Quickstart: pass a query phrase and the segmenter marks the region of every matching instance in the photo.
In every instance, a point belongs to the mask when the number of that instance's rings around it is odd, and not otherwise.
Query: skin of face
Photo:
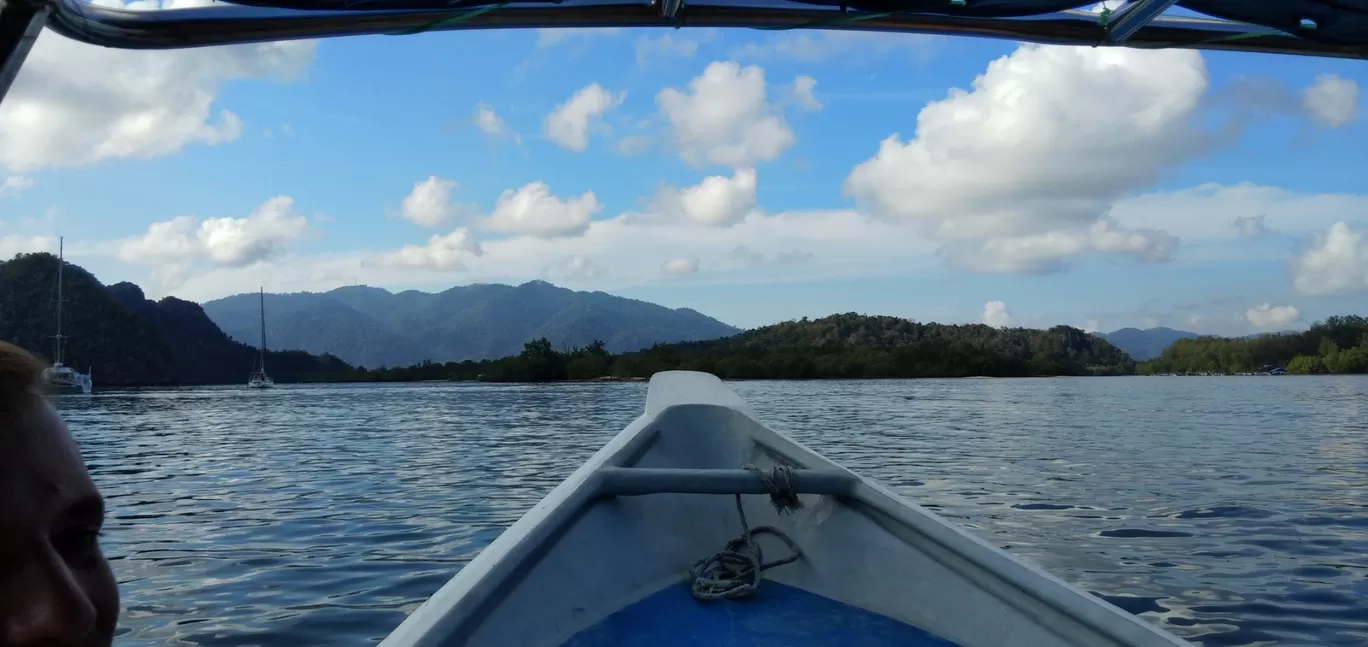
[[[104,520],[104,503],[81,458],[76,444],[53,407],[36,395],[18,416],[0,417],[0,647],[106,647],[111,646],[120,608],[117,583],[97,539]]]

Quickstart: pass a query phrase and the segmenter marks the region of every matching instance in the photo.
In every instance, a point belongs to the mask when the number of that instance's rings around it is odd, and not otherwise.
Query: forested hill
[[[90,370],[97,386],[104,384],[174,384],[174,362],[169,344],[151,325],[121,305],[95,277],[78,266],[67,263],[64,270],[63,298],[66,302],[63,327],[67,337],[65,363],[81,371]],[[45,253],[19,255],[0,265],[0,338],[30,351],[47,361],[52,360],[56,310],[57,256]]]
[[[1133,372],[1135,362],[1110,343],[1076,328],[1058,326],[1048,330],[998,329],[983,325],[924,324],[898,318],[842,314],[819,319],[788,322],[748,331],[727,339],[659,345],[639,352],[612,355],[600,344],[560,353],[546,339],[529,342],[519,355],[497,360],[421,364],[405,368],[357,372],[331,379],[383,380],[480,379],[495,381],[545,381],[565,379],[591,379],[604,376],[645,378],[661,370],[681,369],[706,371],[728,379],[896,378],[923,377],[1094,375],[1127,374]]]
[[[147,300],[139,287],[128,282],[106,287],[81,267],[67,263],[64,270],[64,332],[68,337],[65,356],[66,364],[83,371],[91,369],[96,386],[246,383],[257,349],[231,340],[214,325],[197,304],[169,297],[157,302]],[[58,259],[49,253],[22,254],[0,264],[0,337],[51,361],[56,309],[55,294]],[[267,371],[279,382],[299,381],[308,376],[347,372],[351,367],[332,356],[317,357],[300,351],[268,352]]]
[[[1106,341],[1072,327],[1058,326],[1045,330],[1018,328],[997,328],[980,324],[958,325],[920,323],[901,318],[848,313],[812,320],[791,321],[748,331],[727,339],[660,346],[623,358],[638,365],[631,373],[640,374],[662,365],[709,371],[724,377],[753,378],[864,378],[1071,375],[1112,375],[1133,373],[1134,362],[1123,352]]]
[[[1281,366],[1295,374],[1332,373],[1368,373],[1368,319],[1359,315],[1331,316],[1313,325],[1306,332],[1273,334],[1250,338],[1224,338],[1207,336],[1176,341],[1157,358],[1137,367],[1140,373],[1222,372],[1231,373],[1260,371],[1264,365]]]

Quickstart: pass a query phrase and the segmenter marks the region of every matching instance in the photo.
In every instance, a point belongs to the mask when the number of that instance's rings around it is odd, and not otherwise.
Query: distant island
[[[1227,373],[1258,371],[1265,365],[1285,366],[1289,373],[1368,373],[1368,320],[1354,315],[1328,318],[1307,331],[1233,339],[1194,335],[1173,341],[1156,358],[1140,363],[1103,336],[1062,325],[1045,330],[915,322],[901,318],[850,313],[786,322],[742,332],[690,309],[675,310],[601,293],[575,292],[537,281],[517,286],[467,286],[434,295],[356,287],[319,294],[290,295],[308,315],[273,313],[268,299],[268,341],[272,316],[287,320],[276,330],[328,331],[367,348],[373,339],[393,341],[383,352],[411,352],[413,342],[393,331],[409,322],[424,322],[428,334],[452,336],[446,348],[466,357],[443,362],[424,359],[396,367],[348,362],[334,353],[299,350],[269,351],[266,364],[277,382],[411,381],[430,380],[541,381],[645,378],[664,369],[704,370],[726,379],[849,379],[872,378],[1088,376],[1206,372]],[[66,277],[68,356],[75,366],[92,369],[97,386],[243,384],[253,363],[254,347],[230,338],[200,305],[172,297],[151,301],[131,282],[105,286],[85,270],[67,262]],[[46,358],[51,348],[57,257],[39,252],[0,262],[0,337]],[[215,301],[221,317],[232,319],[237,297]],[[595,336],[596,321],[610,320],[602,329],[617,340],[611,344]],[[562,334],[557,343],[547,332]]]

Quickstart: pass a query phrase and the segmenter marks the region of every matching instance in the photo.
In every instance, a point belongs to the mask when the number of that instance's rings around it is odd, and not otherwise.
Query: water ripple
[[[1368,644],[1368,379],[1330,378],[1152,378],[774,383],[735,383],[766,422],[1055,574],[1200,645]],[[644,384],[537,385],[342,385],[255,391],[217,388],[113,392],[59,401],[111,506],[106,546],[126,601],[119,645],[361,645],[374,643],[642,410]]]

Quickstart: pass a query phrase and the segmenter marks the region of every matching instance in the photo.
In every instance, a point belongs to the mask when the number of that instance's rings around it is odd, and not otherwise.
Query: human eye
[[[99,552],[99,542],[104,533],[100,527],[96,526],[89,527],[75,527],[64,531],[53,537],[53,546],[60,554],[69,559],[86,557]]]
[[[63,516],[65,522],[58,525],[58,531],[52,537],[53,548],[70,562],[94,559],[100,556],[99,543],[104,523],[104,508],[102,499],[96,496],[84,499],[71,506]]]

